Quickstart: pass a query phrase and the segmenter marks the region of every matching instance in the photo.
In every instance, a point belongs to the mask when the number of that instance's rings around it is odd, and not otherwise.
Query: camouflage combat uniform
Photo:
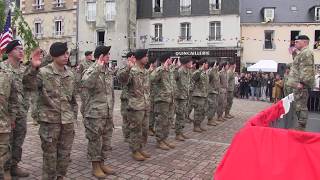
[[[128,142],[129,136],[129,130],[127,117],[128,99],[128,88],[126,84],[122,84],[122,89],[120,98],[121,102],[121,107],[120,107],[122,118],[122,130],[124,139]],[[117,78],[119,78],[120,74],[121,74],[127,71],[128,69],[128,67],[125,67],[117,71]]]
[[[207,74],[206,71],[201,68],[200,68],[193,73],[192,77],[193,83],[194,81],[192,96],[192,105],[194,109],[194,125],[195,127],[199,127],[204,120],[206,115],[206,109],[205,109],[207,102],[208,91],[208,87],[209,79]]]
[[[308,110],[307,105],[308,99],[309,93],[308,95],[308,90],[313,87],[314,79],[315,75],[314,66],[314,56],[313,52],[309,49],[307,48],[303,48],[295,57],[289,74],[288,81],[288,85],[292,87],[293,89],[296,113],[298,120],[298,129],[304,130],[306,126],[308,117]],[[298,89],[297,86],[298,82],[299,83],[303,84],[303,89]]]
[[[9,162],[10,154],[10,134],[12,129],[11,128],[11,123],[14,122],[18,105],[17,92],[15,89],[14,84],[14,78],[12,73],[7,71],[0,66],[0,179],[3,179],[4,169],[5,164],[8,160]]]
[[[28,98],[26,96],[23,79],[24,75],[25,75],[26,67],[21,64],[20,66],[15,68],[7,61],[1,63],[2,68],[5,69],[10,72],[13,76],[13,81],[17,96],[17,100],[18,102],[16,116],[14,122],[15,126],[12,130],[11,132],[10,143],[11,157],[9,161],[8,160],[5,166],[5,169],[8,170],[15,166],[21,161],[22,153],[22,145],[23,145],[26,134],[27,128],[27,119],[28,101],[27,103]]]
[[[223,68],[219,73],[220,86],[219,90],[218,103],[218,108],[217,110],[218,118],[221,117],[222,117],[223,113],[225,110],[227,101],[227,97],[226,95],[228,86],[227,77],[227,73]]]
[[[148,136],[148,127],[150,104],[150,90],[149,73],[146,69],[142,68],[136,65],[130,69],[129,68],[124,72],[119,75],[119,80],[128,86],[128,117],[127,115],[129,126],[130,136],[129,143],[130,149],[134,152],[141,151],[144,146],[146,145]]]
[[[168,138],[170,127],[170,118],[171,120],[172,116],[170,113],[174,107],[173,101],[174,95],[173,93],[174,89],[172,82],[170,69],[165,69],[162,64],[162,66],[158,67],[155,71],[151,73],[150,81],[152,85],[152,86],[157,87],[157,89],[154,94],[154,105],[155,123],[155,127],[156,137],[158,142],[164,141]]]
[[[84,109],[87,103],[88,97],[87,99],[88,95],[87,89],[82,87],[81,84],[81,80],[83,76],[85,70],[86,70],[95,62],[93,61],[92,61],[85,60],[81,61],[78,68],[77,67],[77,72],[76,83],[77,81],[76,87],[79,93],[81,101],[80,111],[83,117],[84,117],[84,113],[85,109]]]
[[[76,95],[76,80],[73,72],[65,65],[65,72],[60,72],[55,68],[53,64],[49,64],[38,71],[31,70],[26,78],[26,83],[30,83],[35,80],[38,84],[37,89],[39,90],[38,94],[39,120],[40,125],[39,132],[41,143],[41,147],[43,151],[43,166],[42,179],[49,180],[55,180],[57,176],[65,176],[67,172],[67,169],[71,160],[70,155],[74,138],[74,122],[76,121],[78,108],[75,95]]]
[[[87,101],[89,101],[85,104],[84,119],[84,124],[86,132],[86,137],[88,140],[88,156],[91,161],[105,161],[110,153],[112,131],[113,127],[112,117],[113,105],[113,87],[112,80],[112,75],[106,67],[102,66],[97,63],[95,63],[85,71],[81,81],[82,86],[88,93]]]
[[[191,81],[191,74],[189,70],[185,68],[182,67],[178,69],[178,71],[176,77],[175,76],[177,88],[175,96],[176,102],[176,114],[175,129],[175,133],[178,135],[182,133],[186,123],[188,115],[188,106],[187,106],[189,99],[190,95]]]
[[[218,69],[217,67],[213,67],[208,71],[209,81],[209,88],[208,93],[209,91],[208,98],[208,121],[213,120],[217,111],[218,105],[218,100],[220,84],[219,74]]]
[[[227,101],[225,111],[225,115],[229,115],[230,113],[231,108],[233,103],[234,94],[235,84],[235,72],[232,70],[228,70],[227,73],[227,84],[228,82],[227,91]]]

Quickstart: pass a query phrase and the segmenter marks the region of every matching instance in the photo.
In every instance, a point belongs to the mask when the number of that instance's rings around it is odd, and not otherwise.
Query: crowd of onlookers
[[[283,86],[283,79],[279,74],[275,73],[252,72],[246,72],[248,73],[244,73],[238,74],[235,80],[236,86],[236,92],[235,96],[242,99],[258,100],[263,101],[275,102],[284,97]]]

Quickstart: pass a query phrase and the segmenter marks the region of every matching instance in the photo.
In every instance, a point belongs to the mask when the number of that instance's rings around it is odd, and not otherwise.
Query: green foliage
[[[17,33],[23,40],[24,42],[24,47],[25,53],[27,60],[29,60],[32,50],[39,46],[39,44],[37,40],[33,36],[32,31],[29,26],[27,22],[24,19],[21,11],[17,8],[16,7],[14,12],[15,16],[12,19],[12,26],[16,27]]]
[[[0,0],[0,30],[1,32],[4,28],[6,18],[5,11],[5,2],[2,0]]]

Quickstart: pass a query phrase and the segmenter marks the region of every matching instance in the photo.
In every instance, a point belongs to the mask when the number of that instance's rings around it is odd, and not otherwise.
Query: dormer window
[[[275,8],[264,8],[263,15],[264,13],[264,22],[272,22],[274,21],[275,13]]]
[[[320,7],[315,7],[315,21],[320,21]]]

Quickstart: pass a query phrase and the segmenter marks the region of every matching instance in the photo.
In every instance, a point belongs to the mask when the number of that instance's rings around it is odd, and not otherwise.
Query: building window
[[[163,41],[162,32],[162,24],[155,24],[154,27],[154,38],[152,40],[155,42],[161,42]]]
[[[274,21],[275,13],[275,9],[273,8],[265,8],[264,11],[264,22],[273,22]]]
[[[274,38],[274,30],[268,30],[264,31],[265,36],[264,43],[264,49],[275,49]]]
[[[56,20],[55,23],[55,35],[57,36],[61,36],[62,34],[62,20]]]
[[[105,43],[105,31],[102,30],[100,31],[101,30],[97,31],[97,45],[99,46],[100,45],[104,45]]]
[[[53,6],[54,4],[56,8],[59,8],[64,7],[65,1],[63,0],[56,0],[53,2]]]
[[[291,35],[290,38],[291,36],[290,47],[294,47],[295,46],[295,42],[296,38],[300,35],[300,31],[291,31]]]
[[[180,40],[185,41],[187,41],[191,40],[191,24],[189,23],[181,23],[181,29]]]
[[[315,30],[315,40],[314,49],[320,49],[320,30]]]
[[[153,13],[162,13],[163,1],[164,0],[153,0]]]
[[[180,13],[184,14],[185,13],[189,14],[190,12],[191,14],[191,0],[180,0]]]
[[[115,20],[116,12],[116,2],[113,0],[107,0],[105,6],[106,4],[105,8],[106,18],[107,21],[111,21]]]
[[[96,2],[87,2],[87,6],[86,6],[87,8],[86,13],[87,17],[87,21],[95,21],[96,19]]]
[[[213,22],[210,22],[209,27],[209,41],[220,41],[221,39],[221,22],[217,21]]]
[[[297,7],[296,6],[292,6],[291,5],[290,10],[296,12],[297,11]]]
[[[209,6],[210,10],[221,10],[221,0],[209,0]]]
[[[315,10],[315,19],[316,21],[320,21],[320,7],[316,7]]]
[[[40,10],[44,9],[44,0],[35,0],[35,3],[31,5],[33,6],[35,10]]]
[[[34,28],[35,32],[35,36],[38,37],[42,35],[42,27],[41,22],[35,22],[35,30]]]

